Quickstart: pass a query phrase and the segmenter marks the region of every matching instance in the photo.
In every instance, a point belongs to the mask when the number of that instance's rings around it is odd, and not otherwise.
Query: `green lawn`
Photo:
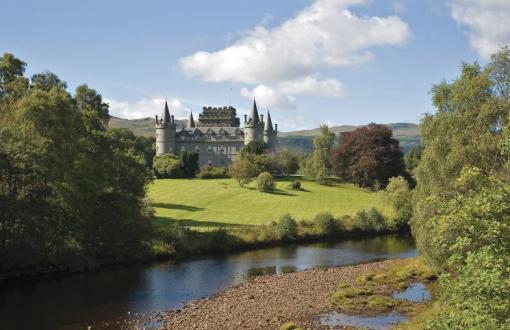
[[[350,184],[337,184],[333,186],[325,186],[309,181],[302,181],[302,187],[305,191],[295,191],[287,189],[288,181],[278,181],[275,193],[263,193],[256,190],[253,182],[242,189],[234,179],[215,179],[211,180],[189,179],[162,179],[153,181],[149,189],[149,195],[157,213],[156,225],[164,226],[173,220],[185,220],[185,225],[203,227],[219,227],[227,225],[240,225],[267,224],[278,219],[283,213],[289,213],[297,220],[311,220],[317,213],[327,211],[335,216],[354,215],[358,210],[376,207],[387,216],[393,216],[393,211],[381,192],[373,192],[362,189]]]

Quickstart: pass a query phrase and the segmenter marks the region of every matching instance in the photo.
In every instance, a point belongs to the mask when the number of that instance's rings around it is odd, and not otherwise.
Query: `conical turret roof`
[[[251,118],[252,124],[258,124],[260,121],[257,107],[255,99],[254,98],[253,105],[251,113]]]
[[[170,124],[171,120],[171,118],[167,102],[165,99],[165,105],[164,110],[162,114],[161,118],[163,122],[163,124]]]
[[[270,113],[268,109],[267,113],[267,117],[265,121],[264,129],[265,131],[272,132],[273,130],[273,125],[271,119]]]
[[[193,114],[191,111],[190,114],[188,122],[188,128],[194,128],[195,126],[194,117],[193,119]]]

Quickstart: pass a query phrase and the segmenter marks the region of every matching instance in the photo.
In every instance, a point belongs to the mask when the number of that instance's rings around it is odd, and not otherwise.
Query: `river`
[[[104,327],[106,321],[113,329],[112,321],[133,317],[140,314],[180,308],[186,303],[201,297],[210,296],[228,287],[233,286],[261,274],[278,274],[295,271],[300,271],[314,267],[329,267],[353,264],[388,258],[403,258],[417,255],[412,238],[392,235],[365,239],[345,240],[334,243],[318,243],[259,249],[252,251],[188,259],[177,262],[169,261],[80,274],[57,279],[39,281],[0,289],[0,329],[85,329],[91,324],[94,329]]]

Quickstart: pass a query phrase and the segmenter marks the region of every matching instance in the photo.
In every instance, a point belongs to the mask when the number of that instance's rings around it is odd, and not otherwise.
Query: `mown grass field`
[[[362,189],[350,184],[341,183],[329,186],[325,186],[309,181],[302,181],[303,191],[296,191],[288,189],[288,181],[278,181],[276,191],[272,193],[263,193],[256,190],[254,182],[243,188],[233,179],[214,179],[210,180],[190,179],[162,179],[153,181],[149,189],[149,195],[157,215],[156,226],[164,226],[176,220],[182,220],[185,225],[193,227],[220,227],[232,225],[259,225],[268,224],[272,221],[277,221],[282,214],[289,213],[297,220],[311,220],[318,212],[329,212],[338,217],[345,215],[354,215],[358,210],[374,207],[378,208],[384,215],[389,217],[393,216],[393,211],[382,192],[373,192]]]

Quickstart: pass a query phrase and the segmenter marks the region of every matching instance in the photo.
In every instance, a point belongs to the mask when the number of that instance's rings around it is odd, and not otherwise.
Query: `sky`
[[[435,83],[456,78],[462,62],[487,62],[493,52],[510,42],[510,0],[390,0],[386,1],[370,0],[188,0],[184,1],[150,0],[141,1],[127,0],[0,0],[0,53],[9,52],[26,62],[28,75],[44,71],[52,71],[68,84],[70,91],[84,83],[97,90],[110,105],[110,114],[129,119],[151,117],[161,112],[165,98],[176,118],[187,118],[191,110],[197,116],[203,106],[220,106],[231,105],[237,108],[239,117],[248,112],[255,96],[260,111],[270,110],[273,119],[283,131],[314,128],[324,123],[331,125],[406,122],[418,123],[423,114],[434,112],[428,92]]]

